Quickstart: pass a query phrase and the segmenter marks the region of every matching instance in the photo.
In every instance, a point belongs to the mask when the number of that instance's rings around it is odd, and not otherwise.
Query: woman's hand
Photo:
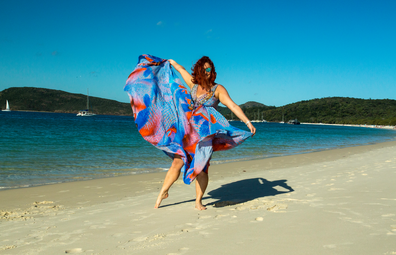
[[[247,126],[250,130],[251,133],[253,133],[253,137],[255,135],[256,131],[256,129],[250,121],[247,125]]]
[[[182,77],[185,82],[190,88],[191,89],[194,85],[194,83],[192,81],[192,77],[185,69],[185,68],[172,59],[169,59],[167,60],[173,68],[180,73]]]

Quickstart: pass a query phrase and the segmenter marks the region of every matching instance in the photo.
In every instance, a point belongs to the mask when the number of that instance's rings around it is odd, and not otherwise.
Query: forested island
[[[10,104],[10,109],[16,111],[40,111],[62,113],[78,113],[79,110],[87,109],[87,95],[71,93],[59,90],[30,87],[11,87],[13,88],[6,89],[0,92],[0,100],[2,110],[5,106],[5,100],[8,100]],[[117,101],[89,96],[89,109],[96,114],[105,115],[131,115],[131,106],[127,103],[122,103]]]
[[[279,107],[269,106],[261,105],[263,106],[254,105],[247,108],[246,104],[240,106],[242,107],[249,118],[269,121],[274,122],[279,122],[283,120],[286,122],[290,120],[297,119],[301,122],[312,123],[345,124],[357,124],[380,125],[396,125],[396,100],[386,99],[379,100],[369,99],[362,99],[343,97],[329,97],[327,98],[315,99],[298,102]],[[228,109],[220,109],[221,113],[228,119],[235,118]]]
[[[263,120],[274,122],[287,121],[293,119],[297,119],[301,122],[316,123],[341,124],[359,124],[382,125],[396,125],[396,100],[386,99],[379,100],[369,99],[362,99],[342,97],[329,97],[327,98],[315,99],[298,102],[279,107],[269,106],[255,102],[250,102],[240,105],[250,120]],[[16,87],[6,89],[0,92],[0,97],[1,109],[5,109],[5,101],[8,100],[11,106],[11,110],[20,111],[40,111],[64,113],[76,113],[82,109],[86,109],[87,99],[87,95],[70,93],[58,90],[29,87]],[[90,108],[95,114],[106,115],[132,115],[131,107],[129,103],[122,103],[117,101],[95,97],[89,97]],[[238,119],[225,107],[219,106],[219,112],[223,114],[227,119]]]

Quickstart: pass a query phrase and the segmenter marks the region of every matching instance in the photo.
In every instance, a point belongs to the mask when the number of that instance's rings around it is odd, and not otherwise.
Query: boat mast
[[[87,87],[87,110],[89,110],[89,90]]]

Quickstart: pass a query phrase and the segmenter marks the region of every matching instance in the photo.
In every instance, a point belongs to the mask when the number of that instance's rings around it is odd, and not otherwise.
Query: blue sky
[[[0,0],[0,91],[10,87],[41,87],[85,94],[89,87],[90,95],[128,103],[128,98],[123,89],[126,79],[136,64],[138,56],[147,53],[163,58],[172,58],[189,70],[194,62],[205,55],[213,59],[218,75],[216,81],[226,87],[236,104],[255,101],[268,105],[280,106],[299,101],[333,96],[380,99],[396,99],[396,1],[335,1],[297,1],[204,1],[86,1],[36,1]]]

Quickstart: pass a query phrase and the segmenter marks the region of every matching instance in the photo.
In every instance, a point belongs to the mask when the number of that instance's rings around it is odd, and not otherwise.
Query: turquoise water
[[[14,188],[114,176],[164,171],[170,166],[171,160],[163,153],[144,140],[137,131],[132,116],[109,116],[77,117],[73,114],[22,112],[0,112],[0,189]],[[234,149],[228,151],[215,153],[212,160],[212,164],[239,160],[245,160],[311,152],[315,151],[395,140],[396,134],[395,130],[388,130],[353,127],[346,127],[315,125],[292,125],[272,123],[255,123],[257,130],[256,136]],[[246,130],[246,125],[240,122],[231,122],[235,126]]]

